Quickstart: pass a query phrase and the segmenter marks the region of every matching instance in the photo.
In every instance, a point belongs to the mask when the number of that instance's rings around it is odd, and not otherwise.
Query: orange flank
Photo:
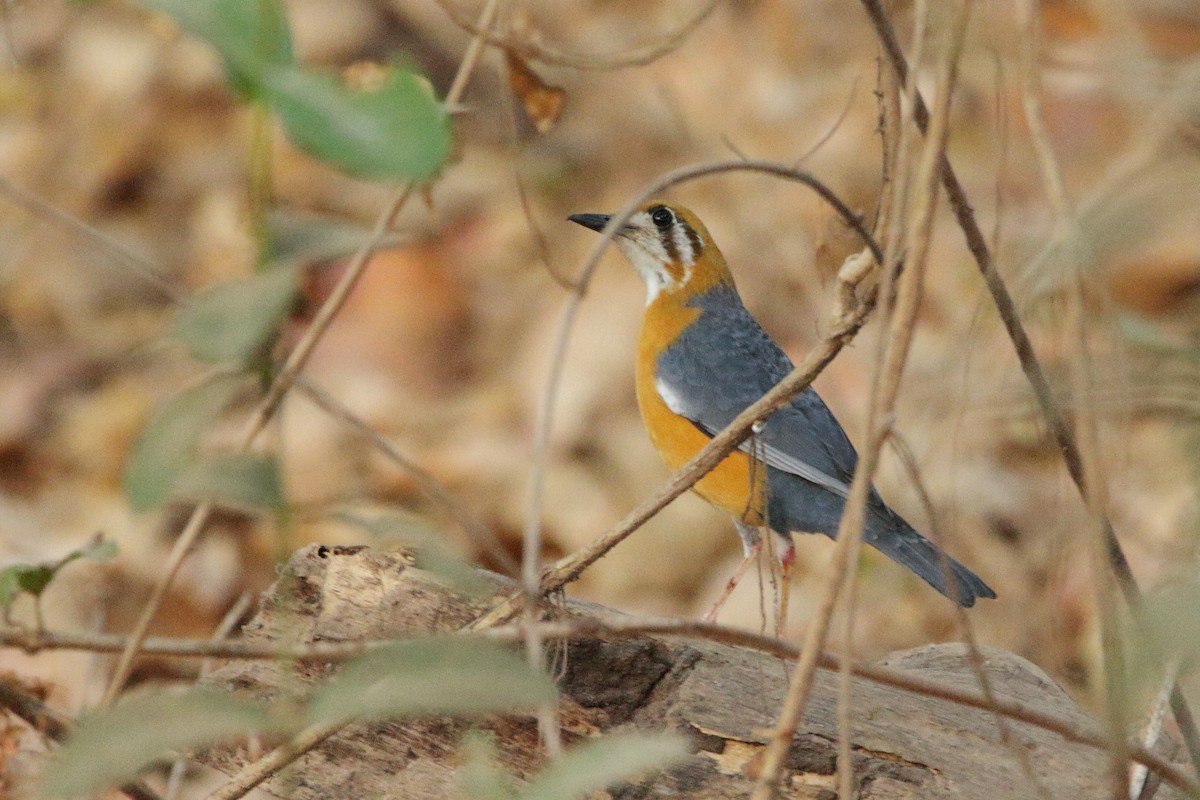
[[[637,398],[642,418],[652,442],[671,470],[678,470],[710,441],[710,437],[689,420],[671,411],[655,389],[656,358],[693,322],[700,312],[684,305],[692,295],[688,292],[663,292],[647,307],[637,349],[636,380]],[[736,450],[697,482],[693,488],[705,500],[725,510],[748,525],[758,527],[765,524],[765,470],[763,464]]]

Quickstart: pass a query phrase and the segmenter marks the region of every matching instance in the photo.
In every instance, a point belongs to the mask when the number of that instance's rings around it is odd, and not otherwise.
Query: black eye
[[[654,224],[660,229],[664,230],[670,227],[675,221],[675,215],[670,209],[664,206],[657,206],[650,211],[651,219]]]

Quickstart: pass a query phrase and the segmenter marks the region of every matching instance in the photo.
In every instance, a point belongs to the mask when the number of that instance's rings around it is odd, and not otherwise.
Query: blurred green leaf
[[[264,76],[273,69],[290,68],[294,62],[293,48],[285,11],[280,0],[142,0],[145,5],[171,16],[180,27],[213,46],[223,58],[232,88],[240,95],[252,98],[262,96]]]
[[[200,294],[178,311],[174,321],[175,334],[186,346],[192,356],[204,362],[248,364],[275,335],[281,322],[294,303],[296,292],[294,268],[277,266],[252,276],[226,281]]]
[[[1200,662],[1200,616],[1195,613],[1200,604],[1200,572],[1147,594],[1145,600],[1134,612],[1129,623],[1132,629],[1125,638],[1130,649],[1131,700],[1136,702],[1138,697],[1151,690],[1161,678],[1163,670],[1168,663],[1182,664],[1185,671]]]
[[[185,391],[161,405],[139,436],[132,449],[124,474],[124,489],[130,505],[137,511],[147,511],[166,500],[179,477],[192,462],[201,436],[217,416],[229,403],[238,389],[238,376],[224,376]]]
[[[519,800],[567,800],[584,797],[591,792],[603,789],[617,782],[631,779],[646,772],[665,768],[684,759],[688,754],[686,743],[681,736],[673,735],[628,734],[602,737],[577,746],[554,761],[519,794]]]
[[[1200,359],[1200,352],[1194,342],[1172,340],[1162,331],[1143,315],[1124,311],[1116,316],[1117,329],[1130,343],[1144,348],[1149,351],[1164,355],[1173,356],[1194,360]]]
[[[193,500],[214,502],[235,508],[278,511],[286,507],[276,458],[255,453],[219,456],[195,462],[180,476],[173,494]]]
[[[440,714],[467,715],[528,709],[553,700],[556,694],[553,682],[545,675],[534,671],[515,653],[488,642],[458,638],[435,638],[403,642],[370,653],[352,662],[312,696],[309,708],[310,722],[319,724],[338,723],[353,719],[382,719],[414,714]]]
[[[12,565],[0,571],[0,606],[4,611],[6,616],[17,594],[21,591],[19,577],[19,567],[26,565]]]
[[[25,564],[11,565],[0,572],[0,608],[8,611],[17,593],[23,591],[39,598],[61,568],[79,558],[86,558],[99,562],[111,560],[117,553],[117,544],[98,535],[86,545],[71,552],[56,562],[35,565]]]
[[[12,606],[13,601],[20,592],[26,592],[38,598],[55,575],[55,568],[46,565],[14,564],[0,571],[0,607],[4,610],[6,618]]]
[[[469,731],[464,738],[462,745],[462,766],[458,773],[458,783],[465,795],[473,800],[515,800],[516,796],[513,778],[497,765],[494,737],[487,733],[479,731]]]
[[[79,557],[102,563],[114,559],[119,553],[117,542],[97,535],[91,542],[73,553],[71,557]]]
[[[169,751],[203,746],[273,728],[272,717],[265,708],[253,700],[209,689],[193,688],[182,693],[154,689],[138,692],[109,708],[90,713],[81,718],[74,732],[46,767],[41,786],[43,796],[50,798],[69,798],[90,795],[127,780]]]
[[[39,597],[54,577],[57,571],[56,566],[48,565],[20,565],[10,568],[16,570],[17,582],[19,589]]]
[[[349,173],[370,179],[427,179],[439,169],[450,151],[450,126],[448,116],[423,77],[395,68],[379,88],[359,91],[348,88],[333,77],[300,69],[295,62],[286,16],[280,0],[143,0],[146,5],[172,17],[181,27],[215,47],[224,60],[231,85],[240,95],[265,101],[277,112],[291,141],[304,152]]]
[[[281,118],[291,141],[301,150],[350,174],[373,179],[422,179],[430,177],[440,168],[450,151],[450,128],[448,116],[422,77],[397,68],[392,71],[383,85],[373,90],[351,90],[330,76],[293,69],[274,70],[268,78],[270,100]]]
[[[372,232],[369,228],[343,220],[317,214],[302,213],[291,209],[274,208],[268,213],[264,259],[282,265],[308,265],[345,258],[357,251]],[[379,249],[395,246],[407,240],[406,236],[395,233],[386,236]]]

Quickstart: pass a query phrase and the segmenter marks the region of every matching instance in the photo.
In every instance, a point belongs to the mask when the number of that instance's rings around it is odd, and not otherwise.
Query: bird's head
[[[673,294],[682,291],[693,295],[721,282],[732,284],[732,278],[723,258],[702,222],[688,209],[654,200],[643,205],[614,236],[615,243],[646,282],[648,304],[663,294]],[[584,213],[570,216],[569,220],[597,231],[602,231],[612,217],[607,214]]]

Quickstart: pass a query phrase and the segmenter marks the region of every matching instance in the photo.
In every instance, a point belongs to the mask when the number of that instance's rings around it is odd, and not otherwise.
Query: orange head
[[[643,205],[614,236],[615,243],[646,283],[648,305],[661,295],[695,295],[719,283],[733,284],[733,280],[725,261],[702,222],[688,209],[653,200]],[[601,231],[612,217],[605,214],[575,214],[570,220],[597,231]]]

